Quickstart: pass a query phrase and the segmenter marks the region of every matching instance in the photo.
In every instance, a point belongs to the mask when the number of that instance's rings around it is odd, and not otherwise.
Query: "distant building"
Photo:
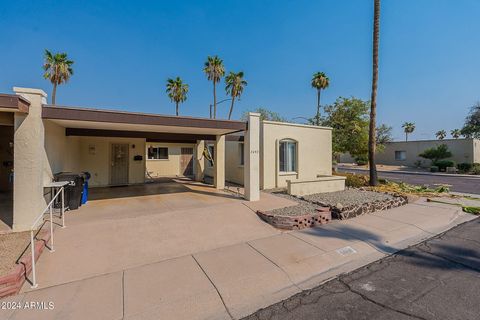
[[[480,140],[476,139],[446,139],[444,140],[428,140],[391,142],[386,144],[384,151],[378,153],[376,157],[377,164],[390,165],[416,166],[419,164],[422,166],[430,166],[431,161],[418,156],[425,150],[442,144],[446,144],[453,155],[449,160],[451,160],[458,164],[459,163],[480,163]],[[355,161],[349,154],[344,154],[340,156],[340,162],[345,163],[350,163]]]

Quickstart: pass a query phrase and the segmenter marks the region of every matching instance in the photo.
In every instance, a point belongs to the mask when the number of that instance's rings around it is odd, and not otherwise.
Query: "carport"
[[[237,121],[128,112],[123,111],[46,105],[46,95],[42,90],[25,88],[13,88],[23,101],[31,102],[28,113],[15,112],[14,120],[15,126],[15,170],[13,224],[15,230],[28,230],[35,218],[45,208],[44,186],[53,179],[54,174],[60,172],[80,172],[87,171],[92,174],[91,185],[101,187],[111,186],[140,185],[146,183],[145,174],[146,143],[155,141],[194,145],[187,161],[193,161],[194,180],[202,182],[205,172],[204,150],[206,141],[213,141],[214,147],[213,185],[217,189],[225,189],[225,135],[237,132],[245,131],[245,191],[244,196],[247,200],[254,201],[259,199],[259,114],[250,114],[247,121]]]

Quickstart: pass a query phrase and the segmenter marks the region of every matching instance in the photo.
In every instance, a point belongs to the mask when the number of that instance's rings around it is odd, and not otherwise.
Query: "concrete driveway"
[[[37,277],[41,288],[87,278],[164,260],[278,234],[281,232],[261,221],[243,199],[232,194],[217,190],[212,187],[187,180],[167,180],[159,183],[136,186],[92,189],[91,196],[100,200],[91,201],[77,210],[68,212],[66,219],[67,228],[63,229],[57,228],[55,234],[55,253],[47,253],[42,256],[37,266]],[[277,207],[295,204],[290,201],[264,194],[257,206]]]
[[[102,199],[69,216],[67,229],[58,230],[56,253],[45,252],[38,264],[39,289],[31,291],[27,285],[21,295],[9,298],[9,301],[33,301],[54,302],[54,310],[20,310],[4,313],[6,319],[238,319],[262,308],[314,287],[342,273],[350,271],[435,235],[474,217],[452,206],[422,201],[393,209],[344,221],[338,221],[324,227],[290,232],[281,232],[260,221],[254,212],[258,208],[264,209],[292,205],[289,201],[264,193],[260,202],[250,203],[204,186],[191,185],[192,191],[183,193],[181,198],[174,194],[152,196],[164,198],[166,206],[183,205],[182,198],[213,196],[202,208],[199,204],[173,211],[147,212],[140,210],[131,216],[123,208],[126,203],[116,205],[114,201],[126,201],[126,197],[112,201],[121,213],[117,214],[100,209]],[[143,208],[148,201],[161,201],[147,196],[138,204]]]

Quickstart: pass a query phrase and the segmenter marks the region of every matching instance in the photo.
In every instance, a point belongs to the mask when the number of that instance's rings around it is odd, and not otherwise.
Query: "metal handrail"
[[[65,211],[64,200],[64,186],[61,186],[60,189],[51,200],[46,207],[34,222],[30,230],[30,240],[32,264],[32,284],[31,288],[35,288],[38,287],[38,283],[36,281],[35,253],[34,233],[35,229],[41,218],[43,218],[44,214],[49,210],[50,222],[50,246],[49,251],[54,253],[54,246],[53,223],[53,203],[61,193],[61,201],[62,205],[61,208],[62,224],[62,228],[65,228],[65,219],[64,215]]]

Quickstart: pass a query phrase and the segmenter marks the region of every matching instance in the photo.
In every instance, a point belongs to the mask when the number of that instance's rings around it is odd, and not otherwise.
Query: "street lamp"
[[[217,101],[217,105],[218,105],[226,101],[232,100],[232,98],[227,98],[225,99],[218,102]],[[210,118],[212,118],[212,109],[213,105],[211,103],[210,105]]]

